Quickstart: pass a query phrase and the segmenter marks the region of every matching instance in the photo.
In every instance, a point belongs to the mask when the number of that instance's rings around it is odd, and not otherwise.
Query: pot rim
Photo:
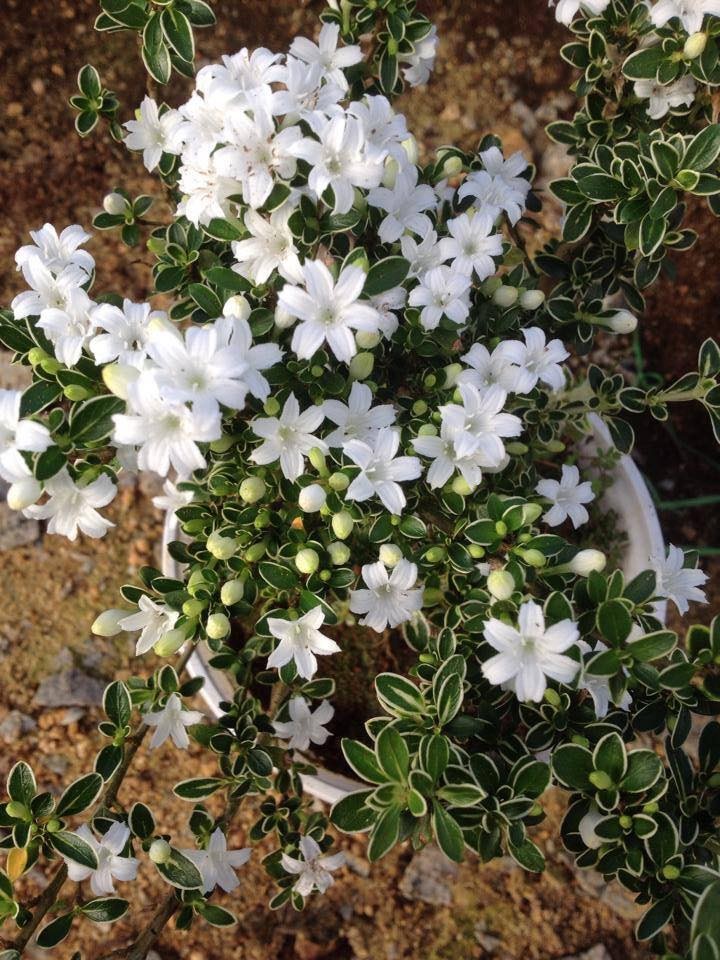
[[[615,478],[610,492],[615,491],[612,507],[620,513],[629,538],[629,567],[640,555],[640,542],[645,542],[648,554],[644,561],[645,566],[652,557],[662,558],[665,554],[665,543],[656,509],[641,473],[630,456],[622,455],[614,470]],[[367,789],[367,785],[317,765],[315,774],[301,774],[304,790],[314,798],[325,803],[332,804],[354,792]],[[221,715],[220,702],[232,698],[232,689],[225,675],[209,667],[201,655],[197,648],[188,661],[187,670],[191,677],[202,677],[205,682],[200,693],[214,718]],[[165,519],[162,544],[162,571],[165,576],[177,578],[180,564],[167,551],[167,544],[176,537],[178,523],[174,513],[168,512]],[[585,451],[589,454],[594,447],[604,450],[614,446],[607,425],[596,415],[592,413],[589,417],[593,432]],[[667,601],[659,601],[655,606],[655,616],[664,623],[666,618]]]

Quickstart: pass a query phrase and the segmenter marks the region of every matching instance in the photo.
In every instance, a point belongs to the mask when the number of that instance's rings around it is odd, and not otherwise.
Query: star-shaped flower
[[[268,618],[268,627],[272,635],[280,641],[268,659],[267,668],[280,668],[294,659],[299,676],[310,680],[317,670],[317,655],[327,655],[341,651],[337,643],[319,631],[324,622],[324,614],[321,606],[316,606],[297,619]]]

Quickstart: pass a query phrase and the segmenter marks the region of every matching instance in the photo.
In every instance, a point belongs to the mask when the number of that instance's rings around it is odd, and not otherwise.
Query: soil
[[[631,940],[635,908],[619,893],[573,871],[556,838],[563,800],[552,794],[546,823],[538,827],[538,840],[548,853],[548,872],[532,877],[503,860],[481,868],[473,861],[442,877],[425,903],[409,879],[426,868],[404,847],[368,870],[362,838],[340,838],[350,862],[326,897],[313,899],[304,913],[266,911],[270,888],[257,852],[244,872],[240,892],[221,899],[238,913],[239,927],[227,933],[201,924],[185,934],[167,930],[156,949],[162,960],[321,960],[467,960],[478,958],[552,960],[604,944],[609,958],[633,960],[648,955]],[[134,661],[128,639],[98,641],[88,629],[97,611],[117,602],[117,587],[153,558],[161,520],[141,490],[128,486],[113,507],[116,528],[100,543],[83,538],[74,544],[49,536],[2,553],[3,600],[0,618],[0,722],[22,710],[19,737],[8,736],[0,760],[0,779],[19,756],[32,761],[45,788],[56,790],[89,767],[101,740],[95,726],[100,716],[97,706],[44,708],[32,700],[43,680],[74,668],[89,679],[128,675],[151,665]],[[0,92],[3,137],[0,141],[0,207],[4,215],[0,247],[0,303],[6,303],[20,287],[11,256],[42,222],[89,224],[105,193],[120,184],[135,194],[156,189],[137,158],[102,135],[79,141],[66,100],[74,91],[76,72],[87,61],[98,66],[105,85],[119,93],[125,120],[144,95],[144,80],[126,36],[108,37],[92,31],[96,0],[4,0]],[[509,149],[522,149],[538,163],[540,176],[548,179],[562,170],[563,156],[543,139],[542,124],[573,111],[566,89],[571,74],[556,52],[568,36],[541,4],[517,0],[421,0],[420,6],[436,21],[443,42],[432,85],[407,97],[403,106],[426,152],[448,141],[472,148],[485,132],[498,132]],[[714,267],[720,236],[720,224],[698,207],[692,214],[702,239],[694,251],[678,256],[675,276],[663,278],[650,297],[641,333],[646,371],[661,370],[669,380],[691,368],[701,340],[717,331],[720,276]],[[672,425],[692,450],[677,445],[667,427],[644,420],[638,435],[638,462],[664,500],[718,493],[718,454],[702,410],[694,406],[673,415]],[[199,63],[246,45],[285,49],[292,34],[314,30],[319,1],[217,0],[218,28],[199,33]],[[169,787],[180,778],[214,774],[213,760],[194,746],[186,754],[165,746],[156,753],[141,752],[120,797],[151,797],[160,826],[190,843],[184,823],[190,807],[173,798]],[[130,939],[153,909],[165,886],[145,863],[130,896],[134,905],[129,918],[109,929],[78,925],[57,955],[69,957],[76,948],[89,960]],[[148,260],[140,248],[129,251],[109,235],[98,234],[92,248],[100,267],[98,287],[143,299],[150,285]],[[720,546],[720,512],[707,507],[662,512],[668,540],[705,549]],[[370,694],[361,681],[362,647],[355,663],[345,660],[351,709],[362,703],[372,713]],[[250,806],[231,833],[231,846],[240,846],[256,812]],[[720,608],[717,585],[709,607],[696,610],[704,622]],[[175,105],[183,100],[184,84],[175,82],[165,98]],[[23,881],[31,893],[43,884],[39,870]],[[705,559],[707,571],[720,573],[720,559]]]

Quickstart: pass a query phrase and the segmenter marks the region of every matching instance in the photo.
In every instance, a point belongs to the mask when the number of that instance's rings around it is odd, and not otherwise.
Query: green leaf
[[[78,405],[73,407],[69,416],[68,427],[69,436],[76,446],[82,446],[109,436],[113,428],[112,415],[122,412],[125,408],[125,402],[116,396],[98,396],[85,401]]]
[[[169,859],[164,863],[156,864],[158,870],[164,878],[173,886],[180,889],[198,889],[202,887],[203,881],[200,873],[195,865],[177,849],[173,848]]]
[[[375,811],[366,805],[366,801],[372,794],[373,790],[365,790],[351,793],[335,803],[331,809],[330,818],[336,828],[346,833],[366,832],[371,828],[376,816]]]
[[[129,905],[128,901],[117,897],[101,897],[87,902],[80,907],[82,914],[92,921],[100,923],[112,923],[124,916],[128,909]]]
[[[376,677],[375,686],[379,702],[387,712],[396,717],[414,717],[423,716],[427,709],[424,697],[420,691],[413,682],[402,676],[390,673],[382,673]]]
[[[449,723],[456,716],[463,702],[463,682],[461,677],[456,674],[452,674],[443,681],[435,696],[435,700],[438,716],[438,721],[441,726]]]
[[[193,283],[188,286],[187,291],[190,296],[201,309],[211,318],[219,318],[222,314],[222,305],[217,295],[207,287],[199,283]]]
[[[50,835],[48,839],[54,849],[64,857],[76,863],[94,870],[98,867],[97,857],[91,846],[84,840],[76,834],[68,831],[60,831]]]
[[[403,738],[393,726],[386,726],[378,735],[375,747],[375,753],[380,767],[390,780],[399,783],[406,783],[409,770],[409,750]]]
[[[7,792],[11,800],[22,803],[27,806],[29,806],[37,791],[37,784],[32,770],[28,764],[23,761],[17,761],[9,772],[7,780]]]
[[[294,572],[288,567],[272,562],[267,561],[259,563],[258,570],[262,578],[271,586],[280,590],[289,590],[295,587],[299,583],[298,578]]]
[[[665,58],[665,54],[661,44],[657,44],[638,51],[630,56],[623,64],[623,73],[629,80],[650,79],[655,79],[659,68]]]
[[[691,941],[696,940],[699,936],[704,935],[713,943],[720,944],[720,879],[708,886],[698,900],[693,917],[691,932]]]
[[[720,154],[720,124],[713,124],[706,127],[693,138],[687,148],[683,160],[683,167],[698,172],[705,170],[715,161]]]
[[[539,848],[527,837],[521,844],[508,843],[508,851],[514,860],[527,871],[539,873],[545,869],[545,859],[543,854]]]
[[[393,806],[384,811],[377,820],[371,834],[367,850],[367,857],[370,862],[375,862],[387,853],[395,844],[399,838],[400,818],[400,808]]]
[[[645,913],[636,926],[636,936],[639,941],[649,940],[656,936],[669,922],[672,916],[674,907],[674,897],[669,895],[651,906]]]
[[[637,605],[640,605],[646,602],[654,596],[656,588],[656,573],[650,569],[642,572],[632,579],[624,588],[623,595]]]
[[[188,63],[192,63],[195,51],[193,33],[192,28],[187,18],[183,13],[171,6],[164,8],[160,16],[163,33],[169,45],[181,59]]]
[[[378,765],[375,752],[365,745],[357,741],[343,738],[341,742],[342,751],[348,764],[363,779],[376,784],[382,784],[387,782],[388,778]]]
[[[469,783],[453,783],[444,786],[437,790],[436,795],[438,799],[444,801],[451,807],[471,807],[476,805],[482,801],[486,796],[485,791],[476,785]]]
[[[663,772],[662,760],[651,750],[634,750],[627,755],[628,763],[627,772],[619,785],[622,792],[641,793],[651,788],[660,778]]]
[[[55,946],[64,940],[68,935],[72,925],[74,915],[73,912],[59,916],[44,927],[39,933],[37,937],[37,945],[44,949],[49,949]]]
[[[122,729],[128,726],[131,718],[132,706],[129,693],[124,683],[120,681],[113,681],[105,690],[103,700],[103,710],[116,727]]]
[[[141,802],[135,802],[130,810],[128,817],[128,824],[132,833],[137,837],[142,840],[146,839],[152,836],[156,828],[154,816],[148,806]]]
[[[186,15],[192,25],[198,27],[207,27],[216,24],[216,17],[211,7],[203,0],[181,0],[178,4]]]
[[[104,781],[100,773],[90,773],[77,779],[68,786],[58,802],[56,813],[58,817],[66,817],[74,815],[88,809],[94,802],[102,789]]]
[[[174,794],[182,799],[191,801],[203,799],[213,794],[226,785],[226,781],[220,778],[197,778],[184,780],[176,784],[173,789]]]
[[[563,225],[563,239],[569,243],[575,243],[585,236],[592,224],[593,212],[592,206],[587,204],[571,206],[568,210]]]
[[[618,784],[627,770],[627,753],[622,739],[619,734],[612,732],[604,736],[596,745],[593,755],[593,762],[596,770],[601,770],[609,776],[614,784]]]
[[[565,744],[558,747],[553,754],[552,761],[553,774],[560,783],[568,788],[585,791],[590,787],[589,775],[594,769],[592,753],[585,748],[576,744]]]
[[[433,831],[437,844],[449,859],[455,862],[461,862],[463,858],[464,842],[462,831],[453,817],[437,802],[433,800],[432,825]]]
[[[605,202],[617,200],[626,193],[622,182],[605,173],[593,173],[578,180],[578,186],[583,195],[594,202]]]
[[[402,257],[392,256],[373,264],[368,273],[363,292],[370,298],[399,286],[407,277],[410,267],[409,262]]]
[[[98,100],[102,91],[102,86],[99,74],[96,68],[90,64],[86,64],[80,69],[77,79],[77,83],[80,90],[89,100]]]
[[[674,632],[661,630],[646,635],[627,644],[627,651],[634,659],[643,662],[649,662],[667,656],[675,647],[677,643],[677,636]]]
[[[619,599],[605,600],[598,608],[597,615],[597,623],[598,629],[612,647],[616,647],[623,643],[629,635],[632,628],[632,619],[625,604]]]
[[[232,912],[216,904],[210,903],[200,903],[197,908],[201,916],[210,924],[217,927],[226,927],[231,926],[237,923],[237,919]]]
[[[172,67],[169,49],[164,39],[160,17],[158,12],[152,14],[143,32],[142,59],[148,72],[154,80],[161,84],[166,84],[170,79]]]

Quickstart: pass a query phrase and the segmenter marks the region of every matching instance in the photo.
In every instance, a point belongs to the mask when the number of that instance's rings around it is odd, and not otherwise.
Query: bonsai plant
[[[49,534],[104,536],[120,471],[149,471],[165,479],[161,505],[175,516],[180,534],[167,548],[183,572],[175,579],[150,566],[92,626],[101,637],[134,631],[138,658],[153,650],[166,664],[107,687],[100,731],[108,739],[89,770],[57,797],[41,791],[27,762],[12,767],[0,821],[7,862],[0,879],[1,914],[17,927],[1,960],[20,958],[33,937],[46,949],[61,943],[76,922],[112,922],[130,905],[114,890],[150,863],[169,885],[153,919],[119,955],[143,958],[168,922],[230,925],[234,918],[212,895],[242,885],[242,868],[259,840],[274,848],[262,861],[278,888],[269,906],[301,909],[307,897],[326,890],[343,858],[327,828],[368,833],[367,857],[376,861],[397,844],[435,842],[450,859],[509,855],[530,872],[544,869],[543,853],[531,837],[551,782],[570,794],[561,839],[580,867],[594,867],[648,905],[636,932],[665,957],[720,958],[718,818],[720,814],[720,725],[708,720],[693,757],[686,748],[694,720],[719,712],[720,621],[688,628],[683,641],[659,619],[657,601],[670,598],[681,613],[704,596],[697,556],[673,546],[630,580],[600,550],[576,545],[598,485],[580,471],[579,443],[600,417],[620,454],[631,451],[634,437],[624,412],[666,418],[671,403],[702,403],[720,437],[720,349],[711,339],[699,346],[698,368],[669,386],[644,389],[583,360],[599,335],[632,333],[647,289],[672,253],[696,240],[685,221],[687,195],[704,197],[718,213],[720,126],[714,122],[720,10],[711,2],[560,0],[555,13],[574,33],[561,53],[578,70],[576,115],[547,129],[573,159],[551,191],[565,206],[563,235],[539,249],[532,234],[542,199],[527,159],[487,135],[471,155],[449,145],[426,161],[392,101],[406,87],[428,82],[435,56],[437,33],[411,0],[329,0],[317,41],[296,37],[287,54],[245,50],[194,72],[194,29],[212,25],[214,13],[203,0],[102,0],[97,30],[137,32],[150,91],[131,120],[92,66],[82,68],[73,102],[80,136],[103,125],[156,172],[173,211],[166,223],[146,221],[152,198],[116,189],[106,197],[94,228],[120,231],[128,247],[143,242],[154,259],[153,278],[169,309],[93,291],[95,267],[84,228],[43,226],[16,255],[28,288],[1,314],[0,341],[32,370],[32,387],[0,396],[0,469],[12,507],[46,521]],[[367,786],[320,813],[303,791],[302,778],[335,722],[324,658],[341,656],[337,624],[379,633],[401,631],[411,662],[406,674],[383,672],[373,680],[381,715],[367,719],[365,740],[344,740],[344,758]],[[217,776],[178,782],[174,793],[188,802],[196,849],[183,849],[156,827],[151,796],[128,806],[119,792],[136,751],[194,739],[217,757]],[[196,647],[232,679],[235,693],[215,719],[190,706],[203,681],[184,672]],[[13,884],[40,860],[51,876],[37,904],[20,903]],[[228,851],[226,831],[243,803],[258,811],[245,849]],[[174,71],[195,81],[186,104],[171,110],[157,92]],[[93,895],[57,912],[58,895],[67,881],[88,882]],[[214,818],[202,802],[214,793],[225,796],[224,814]]]

